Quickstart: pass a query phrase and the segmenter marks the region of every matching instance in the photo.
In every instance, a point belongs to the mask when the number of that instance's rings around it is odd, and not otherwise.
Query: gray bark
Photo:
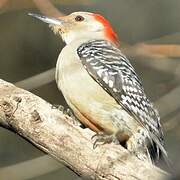
[[[57,109],[51,107],[53,106],[39,97],[29,92],[19,88],[7,82],[0,80],[0,125],[13,131],[14,131],[35,145],[40,149],[63,163],[75,172],[82,177],[90,179],[113,180],[125,179],[123,180],[136,179],[148,180],[164,179],[169,176],[167,173],[147,162],[142,162],[132,155],[125,149],[122,146],[113,144],[107,144],[99,146],[95,149],[93,149],[93,142],[90,138],[95,134],[91,130],[81,128],[69,117]]]

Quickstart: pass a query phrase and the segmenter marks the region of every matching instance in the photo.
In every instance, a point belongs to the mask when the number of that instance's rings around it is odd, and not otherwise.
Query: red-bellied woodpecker
[[[62,50],[58,58],[56,68],[56,80],[58,87],[62,92],[68,104],[73,111],[76,117],[86,126],[97,132],[101,132],[96,137],[96,143],[116,140],[123,145],[132,153],[142,160],[147,159],[153,162],[157,161],[160,155],[167,156],[164,146],[162,129],[161,128],[159,114],[145,94],[141,81],[127,58],[118,48],[119,43],[118,38],[107,20],[100,15],[87,12],[76,12],[66,16],[55,19],[35,14],[29,14],[49,24],[52,29],[56,34],[61,35],[62,39],[65,41],[66,45]]]

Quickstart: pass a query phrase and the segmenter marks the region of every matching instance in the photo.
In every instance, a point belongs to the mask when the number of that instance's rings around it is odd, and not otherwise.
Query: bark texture
[[[164,179],[169,176],[167,173],[147,162],[142,162],[135,157],[129,154],[129,152],[120,145],[108,144],[99,146],[95,149],[93,149],[93,142],[90,137],[95,134],[91,130],[81,128],[69,117],[57,109],[51,107],[53,106],[39,97],[25,90],[18,88],[10,83],[0,80],[0,124],[4,127],[14,131],[35,145],[40,149],[47,153],[56,159],[62,162],[82,177],[89,179],[114,180],[120,180],[140,179],[145,180],[147,179],[152,180]]]

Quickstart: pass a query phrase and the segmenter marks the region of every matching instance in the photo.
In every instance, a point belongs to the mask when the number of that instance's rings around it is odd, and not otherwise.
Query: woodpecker
[[[67,103],[82,124],[96,132],[97,134],[95,143],[102,142],[117,142],[121,144],[140,159],[149,161],[155,163],[162,157],[166,158],[167,154],[164,145],[164,139],[158,112],[146,95],[141,81],[127,57],[123,54],[119,48],[119,42],[118,37],[107,20],[102,16],[98,14],[87,12],[75,12],[67,16],[56,18],[52,18],[36,14],[28,14],[49,24],[55,34],[60,35],[66,44],[59,56],[57,61],[55,78],[56,78],[57,85],[63,94]]]

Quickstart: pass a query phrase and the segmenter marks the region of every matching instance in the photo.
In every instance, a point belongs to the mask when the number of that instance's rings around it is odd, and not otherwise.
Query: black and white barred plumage
[[[83,44],[77,49],[77,53],[82,63],[87,71],[102,87],[105,90],[131,115],[132,115],[141,126],[147,130],[149,138],[156,150],[157,156],[159,156],[159,152],[167,156],[165,150],[163,146],[163,134],[161,129],[160,120],[159,114],[150,101],[146,96],[141,81],[127,58],[123,55],[119,49],[114,46],[110,42],[103,40],[92,40]]]

